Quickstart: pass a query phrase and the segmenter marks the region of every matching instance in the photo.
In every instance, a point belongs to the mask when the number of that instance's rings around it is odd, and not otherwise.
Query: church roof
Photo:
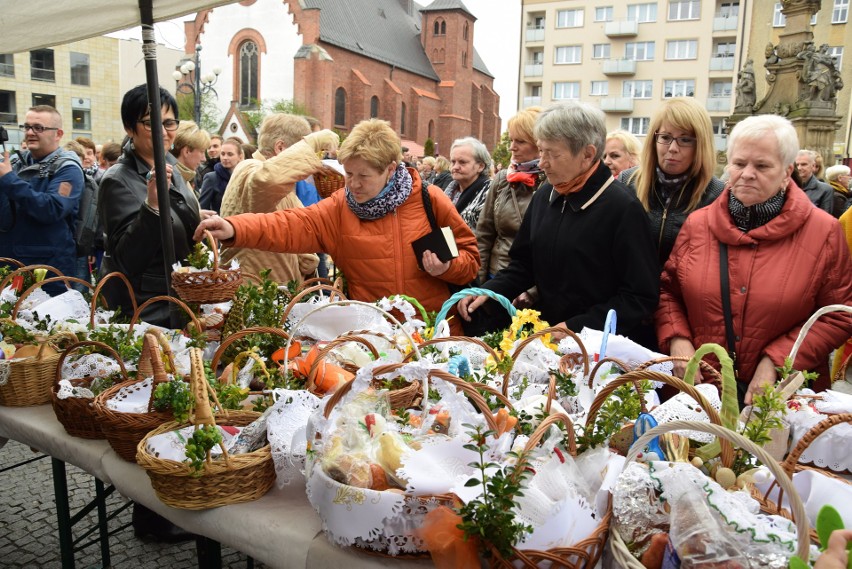
[[[356,2],[342,2],[338,0],[302,0],[304,8],[320,9],[320,40],[336,46],[397,67],[436,81],[440,80],[426,54],[421,43],[420,35],[421,13],[422,7],[413,2],[413,14],[407,14],[399,0],[360,0]],[[473,68],[493,78],[474,48]],[[467,10],[459,0],[436,0],[432,3],[451,4],[456,8]]]
[[[474,15],[468,9],[461,0],[434,0],[430,5],[420,9],[421,12],[428,11],[441,11],[460,10],[468,14],[476,19]]]

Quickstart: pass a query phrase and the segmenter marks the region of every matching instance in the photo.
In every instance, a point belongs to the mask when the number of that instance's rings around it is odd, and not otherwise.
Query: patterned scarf
[[[508,166],[506,179],[510,183],[519,182],[529,187],[535,187],[538,182],[538,178],[541,171],[539,167],[539,158],[522,163],[513,162]]]
[[[350,209],[360,220],[376,220],[395,210],[406,201],[411,193],[413,180],[403,163],[399,165],[385,188],[375,197],[361,204],[356,202],[348,187],[345,188],[345,195],[347,204]]]
[[[581,190],[590,177],[596,172],[600,164],[599,160],[594,163],[591,166],[587,171],[570,181],[558,184],[553,186],[556,192],[563,196],[575,193]]]
[[[185,182],[190,183],[194,186],[194,181],[197,175],[196,171],[190,168],[179,162],[178,161],[176,165],[178,170]]]
[[[782,189],[779,193],[762,203],[756,204],[752,206],[746,206],[734,196],[733,192],[729,191],[729,199],[728,208],[733,220],[735,224],[741,231],[746,232],[755,229],[764,225],[780,214],[785,201],[786,193],[786,189]]]
[[[689,179],[689,172],[676,176],[672,176],[667,174],[658,167],[656,169],[656,180],[657,182],[655,187],[662,203],[665,205],[675,192],[682,190]]]

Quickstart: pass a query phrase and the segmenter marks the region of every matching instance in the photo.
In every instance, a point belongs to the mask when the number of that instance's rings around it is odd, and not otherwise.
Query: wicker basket
[[[275,480],[275,471],[269,444],[256,451],[231,457],[222,445],[223,459],[212,461],[209,454],[200,476],[195,474],[188,463],[158,458],[152,455],[145,448],[150,437],[187,426],[176,422],[169,422],[148,433],[138,444],[136,461],[148,472],[153,489],[162,502],[169,506],[180,509],[199,510],[256,500],[264,495],[272,486]],[[190,352],[192,370],[190,381],[196,404],[192,422],[196,427],[217,425],[247,426],[261,415],[255,412],[222,411],[214,417],[210,406],[201,350],[194,348]],[[214,391],[212,395],[217,406],[221,409]]]
[[[55,382],[51,391],[51,403],[57,418],[69,435],[80,438],[89,439],[103,439],[104,437],[101,427],[96,418],[92,399],[76,397],[61,399],[57,396],[63,363],[70,354],[78,349],[89,346],[105,351],[118,362],[124,380],[118,383],[125,383],[128,379],[125,366],[120,356],[109,346],[100,342],[92,341],[84,341],[73,344],[62,353],[56,367]],[[95,378],[89,377],[68,379],[74,387],[89,388]]]
[[[122,458],[130,462],[135,462],[137,445],[151,430],[173,419],[172,413],[153,411],[153,394],[157,385],[168,381],[161,351],[161,346],[167,349],[166,353],[174,372],[174,367],[168,343],[160,333],[150,332],[145,335],[142,354],[139,363],[138,375],[142,379],[113,386],[97,396],[93,403],[96,419],[100,425],[104,435],[116,453]],[[147,413],[129,413],[114,411],[107,406],[107,401],[116,395],[121,388],[142,383],[148,377],[153,377],[151,396]]]
[[[580,361],[582,363],[585,377],[589,376],[589,358],[588,353],[581,339],[572,331],[564,325],[560,324],[553,327],[549,327],[532,334],[519,343],[511,355],[511,366],[504,372],[502,389],[504,395],[508,395],[511,373],[517,360],[524,349],[535,340],[552,333],[557,332],[570,336],[577,344],[581,350]],[[568,368],[568,362],[573,360],[572,354],[566,354],[560,362],[560,371],[566,371]]]
[[[60,353],[43,354],[49,340],[41,342],[38,354],[33,357],[0,361],[0,405],[5,406],[18,407],[42,405],[50,401],[51,388],[56,367],[60,357]]]
[[[35,269],[44,269],[58,276],[64,276],[62,272],[53,266],[42,264],[35,264],[32,265],[20,266],[6,275],[0,283],[0,290],[2,290],[9,286],[13,279],[17,275],[21,275],[26,272],[32,273]],[[7,259],[3,262],[12,262],[16,264],[21,265],[21,262],[11,259]]]
[[[140,321],[142,312],[150,305],[157,302],[169,302],[181,308],[188,316],[190,320],[190,325],[197,330],[203,330],[203,326],[187,304],[176,298],[171,296],[156,296],[149,299],[139,306],[134,313],[129,323],[128,330],[128,334],[132,332],[137,323]]]
[[[127,293],[127,297],[131,304],[134,314],[138,311],[138,305],[131,284],[124,274],[116,271],[103,276],[98,281],[95,287],[92,295],[90,311],[90,325],[93,329],[96,325],[95,318],[97,306],[99,299],[103,305],[108,307],[107,301],[102,298],[102,293],[106,283],[114,279],[119,279],[125,286]]]
[[[213,253],[213,270],[192,272],[173,272],[171,276],[173,288],[181,299],[188,303],[209,304],[231,300],[242,282],[241,272],[239,268],[235,269],[221,269],[219,265],[219,258],[218,243],[209,231],[205,230],[204,232]]]
[[[328,167],[324,167],[321,171],[314,174],[314,182],[321,198],[328,198],[335,192],[345,187],[345,177],[332,168]]]
[[[789,495],[797,528],[797,555],[806,562],[809,558],[809,522],[801,499],[796,492],[789,477],[785,473],[779,464],[763,449],[737,433],[716,424],[690,421],[672,421],[653,428],[641,436],[631,448],[624,466],[636,459],[640,450],[654,438],[663,434],[681,430],[701,431],[715,436],[721,440],[731,443],[756,457],[769,469]],[[620,567],[627,569],[645,569],[643,564],[632,554],[616,526],[613,526],[609,542],[614,562]]]
[[[335,299],[342,300],[346,300],[346,297],[342,291],[334,285],[319,284],[303,288],[295,295],[291,299],[282,312],[281,321],[282,326],[286,324],[290,313],[295,305],[313,293],[318,291],[321,295],[323,290],[329,292],[329,301],[334,303]],[[295,325],[292,329],[296,329]],[[338,283],[335,280],[335,285]]]

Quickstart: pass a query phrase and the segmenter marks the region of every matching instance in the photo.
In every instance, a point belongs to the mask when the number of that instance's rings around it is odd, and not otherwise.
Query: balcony
[[[638,35],[639,23],[635,20],[615,20],[617,21],[606,22],[604,31],[607,36],[611,38],[618,37],[632,37]]]
[[[716,151],[723,151],[727,150],[727,135],[721,134],[714,134],[714,147]]]
[[[711,58],[709,70],[712,71],[733,71],[734,67],[734,57],[728,56],[716,56]]]
[[[524,77],[541,77],[543,74],[543,63],[529,63],[525,65],[524,72]]]
[[[16,125],[18,124],[17,115],[16,113],[4,112],[0,112],[0,123],[5,124],[9,124]]]
[[[541,96],[533,96],[529,97],[523,97],[523,108],[527,108],[533,106],[540,106],[542,101]]]
[[[14,64],[10,63],[0,63],[0,76],[9,77],[14,77]]]
[[[629,75],[635,75],[637,64],[635,60],[629,59],[608,59],[603,62],[603,73],[608,76]]]
[[[736,31],[738,27],[738,16],[715,16],[713,23],[713,32]]]
[[[31,79],[34,80],[44,81],[55,82],[55,70],[53,69],[31,67]]]
[[[634,99],[627,97],[613,97],[609,98],[601,98],[601,109],[605,112],[621,113],[632,112],[634,108]]]
[[[526,28],[526,33],[525,38],[526,42],[539,42],[544,41],[545,31],[543,27],[539,28],[533,27]]]
[[[722,112],[729,113],[731,109],[731,95],[711,95],[706,102],[706,108],[708,112]]]

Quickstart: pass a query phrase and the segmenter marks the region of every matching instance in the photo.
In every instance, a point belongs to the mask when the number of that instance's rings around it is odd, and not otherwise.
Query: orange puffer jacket
[[[480,262],[476,239],[451,202],[437,186],[428,186],[429,194],[438,225],[451,227],[458,247],[459,256],[451,261],[450,268],[437,279],[420,270],[411,243],[429,232],[430,227],[423,205],[420,179],[415,169],[408,168],[414,182],[411,195],[397,210],[377,220],[367,221],[359,219],[347,206],[343,190],[309,207],[262,214],[245,214],[227,218],[235,230],[235,238],[228,245],[279,252],[302,253],[321,251],[329,253],[348,281],[350,299],[369,302],[395,294],[406,294],[418,299],[428,311],[438,311],[450,294],[447,284],[466,285],[476,277]]]

